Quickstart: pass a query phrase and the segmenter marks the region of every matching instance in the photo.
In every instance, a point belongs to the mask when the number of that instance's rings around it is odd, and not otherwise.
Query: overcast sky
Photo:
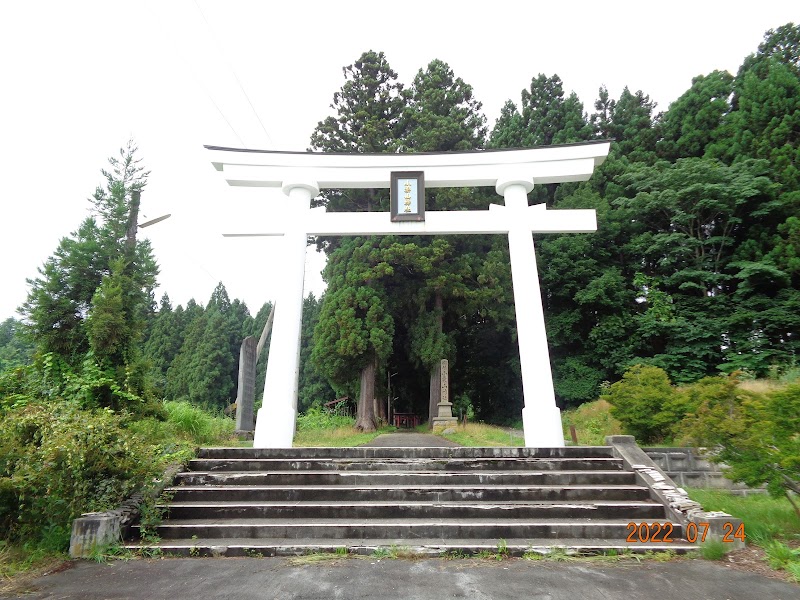
[[[800,20],[800,4],[793,0],[739,4],[705,1],[512,2],[501,0],[481,3],[479,12],[464,2],[355,2],[293,2],[184,0],[71,2],[26,0],[0,3],[0,257],[0,320],[13,315],[28,293],[26,281],[88,214],[88,198],[99,184],[108,158],[133,137],[151,177],[142,197],[142,221],[170,212],[173,217],[140,232],[152,242],[161,271],[157,296],[166,291],[176,305],[193,297],[204,305],[218,281],[223,281],[231,297],[245,300],[253,313],[274,295],[281,274],[278,247],[272,239],[222,239],[222,232],[250,231],[283,204],[279,192],[228,187],[209,162],[203,144],[281,150],[305,150],[316,123],[332,113],[329,104],[343,82],[342,68],[368,49],[383,51],[405,85],[434,58],[442,59],[473,88],[492,126],[507,98],[519,103],[520,91],[539,73],[560,75],[567,92],[574,89],[590,113],[599,87],[605,83],[612,97],[618,97],[624,86],[647,93],[663,111],[690,86],[692,77],[719,69],[735,72],[745,55],[755,51],[766,30]],[[306,290],[322,291],[321,260],[310,250],[306,273]]]

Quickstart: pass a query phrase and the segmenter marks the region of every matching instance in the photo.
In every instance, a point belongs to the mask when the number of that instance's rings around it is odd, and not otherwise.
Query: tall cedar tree
[[[343,68],[345,82],[340,91],[335,93],[331,108],[337,112],[318,124],[311,138],[312,149],[330,152],[395,152],[403,108],[402,87],[382,52],[367,51],[352,64]],[[391,323],[384,297],[378,287],[364,288],[369,298],[362,297],[350,286],[362,284],[334,275],[332,270],[326,269],[328,287],[315,337],[314,357],[323,372],[340,386],[345,383],[342,371],[325,362],[347,362],[361,373],[360,379],[357,428],[372,432],[376,428],[375,403],[376,378],[380,360],[389,355],[382,341],[377,343],[377,336],[365,336],[369,343],[342,346],[334,342],[333,330],[339,327],[354,331],[370,328],[374,322]],[[388,210],[388,194],[367,190],[328,190],[321,201],[330,210],[367,211],[379,209]],[[346,263],[355,253],[362,254],[366,247],[377,248],[381,241],[374,237],[366,240],[323,240],[319,242],[329,254],[329,262],[336,256],[337,260]],[[352,321],[346,324],[335,323],[331,316],[337,313]],[[339,356],[329,356],[333,351],[343,353]],[[354,310],[353,301],[359,306],[359,310]]]
[[[441,359],[448,359],[453,367],[456,346],[453,326],[466,311],[474,312],[477,308],[463,306],[470,288],[477,288],[475,268],[480,263],[474,253],[484,256],[492,241],[488,239],[476,240],[468,236],[420,237],[404,238],[404,248],[398,248],[398,258],[404,262],[405,283],[395,282],[393,294],[395,321],[408,326],[408,348],[399,350],[410,353],[414,361],[430,373],[427,413],[430,425],[437,414],[441,387],[439,363]],[[473,96],[472,87],[456,76],[448,65],[440,60],[432,60],[425,70],[420,69],[405,94],[406,106],[403,116],[402,149],[413,152],[437,152],[475,150],[483,147],[486,135],[486,119],[481,111],[482,105]],[[456,210],[472,208],[485,208],[487,195],[468,189],[438,189],[426,191],[426,202],[428,210]],[[450,333],[444,333],[445,318],[450,322]],[[405,382],[401,374],[397,384],[401,389]]]

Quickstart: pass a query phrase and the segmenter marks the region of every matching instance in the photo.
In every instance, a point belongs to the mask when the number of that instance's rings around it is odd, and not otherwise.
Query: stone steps
[[[357,459],[421,459],[425,460],[446,459],[479,459],[494,458],[498,459],[567,458],[602,458],[617,461],[612,455],[609,447],[599,446],[568,446],[553,448],[496,447],[361,447],[349,448],[313,447],[262,449],[235,447],[201,448],[198,453],[198,459],[278,459],[299,460],[334,459],[352,460]]]
[[[553,539],[549,538],[463,539],[366,539],[362,538],[330,540],[277,538],[273,539],[232,538],[226,539],[189,538],[164,540],[154,543],[131,542],[125,545],[131,550],[156,551],[169,555],[184,556],[266,557],[275,556],[298,556],[319,553],[341,553],[361,555],[373,555],[380,552],[402,556],[469,556],[496,553],[501,550],[509,556],[519,557],[528,554],[545,555],[560,551],[570,554],[590,555],[614,552],[619,554],[629,552],[634,554],[669,551],[680,554],[696,550],[696,546],[683,540],[676,540],[670,543],[640,543],[632,544],[617,540],[576,538]]]
[[[478,458],[438,458],[434,459],[389,457],[381,458],[321,458],[294,460],[279,458],[261,458],[257,459],[241,458],[207,458],[190,460],[188,468],[193,472],[233,471],[237,472],[258,471],[335,471],[339,472],[358,471],[390,471],[394,472],[417,471],[423,466],[427,472],[447,471],[452,472],[493,470],[558,471],[577,470],[581,471],[598,470],[605,471],[622,469],[619,460],[605,457],[571,458],[496,458],[492,457]]]
[[[464,502],[287,502],[275,501],[271,502],[255,501],[245,502],[219,501],[215,502],[175,502],[161,507],[166,511],[170,520],[203,519],[237,519],[270,518],[305,519],[315,518],[326,519],[342,519],[357,514],[364,519],[453,518],[457,519],[496,518],[528,519],[573,518],[656,520],[664,518],[663,506],[651,502],[613,501],[588,503],[558,502],[493,503],[489,502],[472,503]]]
[[[153,531],[161,540],[144,544],[134,539],[125,545],[131,548],[148,547],[183,555],[206,555],[291,554],[340,548],[363,553],[366,548],[412,547],[421,554],[487,552],[501,544],[517,555],[535,549],[562,547],[587,552],[614,550],[682,550],[681,526],[668,520],[663,504],[652,500],[650,492],[606,447],[532,448],[371,448],[203,449],[167,491],[172,500],[163,507],[166,519]],[[672,542],[625,542],[632,528],[642,523],[671,533]]]
[[[553,471],[523,471],[519,470],[505,471],[482,470],[469,472],[423,471],[346,471],[340,472],[303,470],[299,471],[260,471],[234,472],[206,471],[182,473],[178,475],[177,483],[189,486],[205,485],[278,486],[340,486],[344,485],[365,487],[406,485],[425,486],[448,485],[452,486],[495,485],[537,485],[546,486],[593,485],[597,484],[618,485],[634,484],[635,473],[622,471]]]
[[[359,500],[368,501],[458,501],[488,501],[493,502],[550,501],[623,500],[645,500],[649,497],[647,488],[636,485],[606,485],[601,487],[584,485],[541,486],[531,485],[488,485],[448,486],[440,485],[424,487],[410,484],[377,487],[361,486],[184,486],[166,489],[168,493],[173,493],[175,501],[184,501],[192,499],[207,501],[242,501],[265,500],[312,501],[316,500],[335,501]]]
[[[536,520],[517,518],[475,518],[467,520],[451,518],[432,519],[416,518],[397,519],[347,518],[324,519],[238,518],[234,520],[206,519],[170,519],[157,527],[156,534],[163,539],[185,539],[194,536],[211,539],[242,538],[258,539],[265,538],[357,539],[361,538],[414,540],[424,538],[454,539],[489,538],[493,539],[518,538],[547,538],[551,539],[574,538],[625,539],[629,531],[627,519],[546,519]],[[680,538],[680,525],[672,524],[673,538]],[[664,518],[654,521],[662,525],[668,522]]]

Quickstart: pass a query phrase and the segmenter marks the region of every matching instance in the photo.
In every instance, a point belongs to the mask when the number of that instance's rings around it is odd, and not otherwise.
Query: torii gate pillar
[[[522,411],[525,445],[531,447],[564,447],[564,440],[559,409],[556,405],[552,377],[534,243],[530,227],[526,227],[525,213],[528,209],[527,195],[534,187],[533,181],[526,179],[504,179],[497,182],[495,190],[504,197],[505,208],[510,221],[519,224],[509,229],[508,237],[522,379],[524,404]]]
[[[309,211],[311,199],[319,194],[319,187],[311,180],[284,183],[281,190],[290,200],[290,210],[294,213],[289,217],[287,230],[283,237],[281,258],[285,271],[285,278],[276,298],[274,324],[271,337],[265,384],[265,393],[257,418],[253,444],[255,448],[280,448],[291,447],[296,423],[300,362],[300,348],[302,324],[303,293],[307,239],[303,221]]]

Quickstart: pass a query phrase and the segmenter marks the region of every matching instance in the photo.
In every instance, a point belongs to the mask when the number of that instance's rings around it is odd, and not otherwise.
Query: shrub
[[[689,434],[695,443],[716,448],[715,460],[725,463],[729,468],[726,476],[751,486],[765,485],[773,496],[785,495],[791,501],[799,515],[800,511],[792,495],[800,493],[800,407],[800,384],[794,384],[767,394],[758,394],[741,389],[729,384],[723,388],[726,393],[706,394],[697,409],[695,417],[690,420]]]
[[[0,422],[0,527],[9,533],[11,539],[44,540],[50,550],[65,550],[69,540],[71,521],[83,512],[108,510],[156,476],[163,463],[158,458],[156,448],[125,429],[119,416],[106,409],[82,410],[73,402],[62,402],[56,405],[36,402],[16,410],[7,411]]]
[[[608,402],[612,405],[611,414],[622,423],[624,430],[637,438],[638,443],[650,443],[659,442],[672,436],[676,426],[685,415],[687,408],[687,401],[681,392],[673,388],[666,372],[657,366],[635,365],[626,371],[621,381],[612,384],[600,399]]]

